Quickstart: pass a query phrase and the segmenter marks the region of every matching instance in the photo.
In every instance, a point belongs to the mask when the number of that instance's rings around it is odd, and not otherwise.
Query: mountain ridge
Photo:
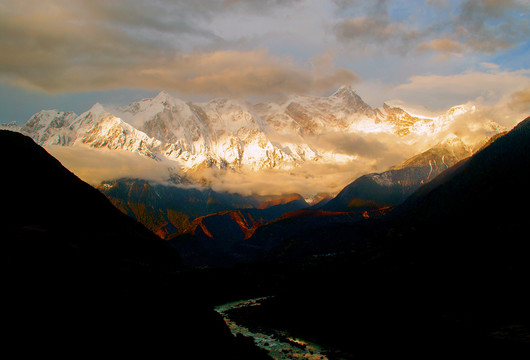
[[[127,150],[157,160],[165,159],[175,162],[183,172],[212,167],[216,168],[245,169],[256,171],[266,169],[291,169],[307,162],[333,164],[338,162],[351,161],[354,157],[321,146],[315,137],[331,133],[361,134],[382,133],[414,139],[426,134],[434,135],[446,128],[459,113],[451,109],[445,114],[436,118],[418,117],[409,114],[402,109],[384,104],[381,109],[371,108],[349,85],[340,88],[328,97],[292,96],[285,101],[253,104],[227,98],[217,98],[205,103],[185,102],[162,90],[157,96],[120,107],[96,104],[80,115],[69,112],[53,111],[42,111],[34,115],[19,130],[44,146],[56,145],[73,146],[86,145],[93,148],[103,148]],[[460,112],[473,111],[460,106]]]

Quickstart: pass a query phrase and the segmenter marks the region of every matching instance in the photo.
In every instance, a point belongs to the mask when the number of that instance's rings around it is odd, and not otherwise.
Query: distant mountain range
[[[305,163],[333,164],[351,161],[354,157],[339,150],[323,146],[319,141],[319,137],[330,133],[351,134],[391,134],[412,140],[427,136],[432,137],[444,130],[460,115],[473,109],[458,105],[439,117],[424,117],[411,115],[402,109],[384,104],[381,109],[374,109],[364,102],[350,86],[340,88],[329,97],[291,96],[287,101],[253,104],[227,98],[218,98],[206,103],[192,103],[175,98],[166,92],[159,93],[156,97],[139,101],[123,107],[104,106],[97,104],[81,115],[55,110],[44,110],[34,114],[21,128],[14,124],[2,125],[5,129],[16,130],[31,137],[40,145],[85,146],[115,150],[125,150],[158,160],[167,159],[175,162],[175,166],[185,172],[193,171],[206,167],[255,170],[268,169],[291,169]],[[492,131],[500,131],[500,126],[492,124]]]

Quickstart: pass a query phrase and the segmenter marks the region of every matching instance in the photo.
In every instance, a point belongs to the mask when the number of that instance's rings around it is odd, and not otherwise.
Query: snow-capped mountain
[[[55,145],[71,145],[75,139],[76,133],[69,128],[76,118],[76,114],[72,112],[65,112],[53,110],[42,110],[32,116],[20,130],[23,133],[33,138],[35,142],[42,146]]]
[[[2,124],[0,124],[0,130],[6,130],[10,131],[19,132],[20,131],[20,127],[17,123],[13,121],[13,122]]]
[[[184,171],[196,170],[207,167],[255,170],[268,169],[291,169],[309,162],[324,164],[346,163],[354,159],[355,155],[323,147],[315,139],[333,133],[362,135],[383,133],[412,141],[435,135],[446,129],[460,112],[466,111],[464,107],[454,108],[444,115],[434,118],[412,116],[403,109],[385,104],[381,109],[374,109],[364,102],[350,86],[344,86],[328,97],[293,96],[284,101],[256,104],[225,98],[218,98],[205,103],[195,103],[182,101],[163,91],[153,98],[142,100],[123,107],[107,107],[97,104],[79,116],[73,113],[53,110],[44,110],[32,116],[19,131],[30,136],[40,145],[85,146],[129,151],[158,160],[166,159],[174,162]]]

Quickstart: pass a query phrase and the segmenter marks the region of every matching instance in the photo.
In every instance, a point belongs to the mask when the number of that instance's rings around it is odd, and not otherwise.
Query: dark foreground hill
[[[530,117],[469,159],[458,164],[415,192],[408,200],[389,215],[378,219],[338,225],[330,225],[285,239],[282,247],[275,250],[276,258],[293,272],[278,296],[262,306],[248,310],[250,317],[242,317],[266,326],[287,329],[296,334],[342,349],[346,358],[377,358],[400,355],[409,358],[430,358],[462,356],[504,358],[528,358],[530,353],[530,299],[527,284],[530,273],[530,241],[528,235],[528,204],[530,200]],[[323,259],[302,257],[308,248],[324,249],[327,244],[356,250]]]
[[[220,317],[192,295],[191,290],[180,286],[174,275],[182,269],[181,260],[175,249],[134,220],[121,213],[98,191],[80,180],[29,138],[9,131],[0,131],[2,207],[0,221],[4,268],[2,318],[6,343],[19,355],[47,355],[77,357],[85,356],[142,355],[170,354],[176,358],[197,359],[220,357],[241,359],[261,357],[247,341],[234,338]]]

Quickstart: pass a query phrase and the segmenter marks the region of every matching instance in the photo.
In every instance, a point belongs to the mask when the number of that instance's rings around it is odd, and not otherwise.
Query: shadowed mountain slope
[[[242,358],[261,357],[248,342],[233,337],[220,317],[191,295],[191,291],[180,286],[173,276],[182,269],[182,262],[175,249],[134,220],[121,213],[98,191],[80,180],[28,137],[8,131],[0,131],[0,153],[2,157],[2,174],[0,181],[2,192],[1,234],[5,266],[4,279],[3,326],[8,329],[6,343],[20,354],[41,356],[47,354],[76,356],[110,354],[117,355],[142,354],[152,356],[170,351],[184,358],[212,358],[216,356]]]
[[[161,237],[167,239],[173,235],[185,232],[190,229],[190,224],[195,218],[218,212],[255,207],[261,204],[259,200],[251,196],[244,196],[237,194],[218,192],[208,189],[187,188],[170,185],[155,184],[144,180],[136,179],[121,179],[104,182],[98,186],[99,190],[109,198],[114,205],[124,213],[136,220]]]

